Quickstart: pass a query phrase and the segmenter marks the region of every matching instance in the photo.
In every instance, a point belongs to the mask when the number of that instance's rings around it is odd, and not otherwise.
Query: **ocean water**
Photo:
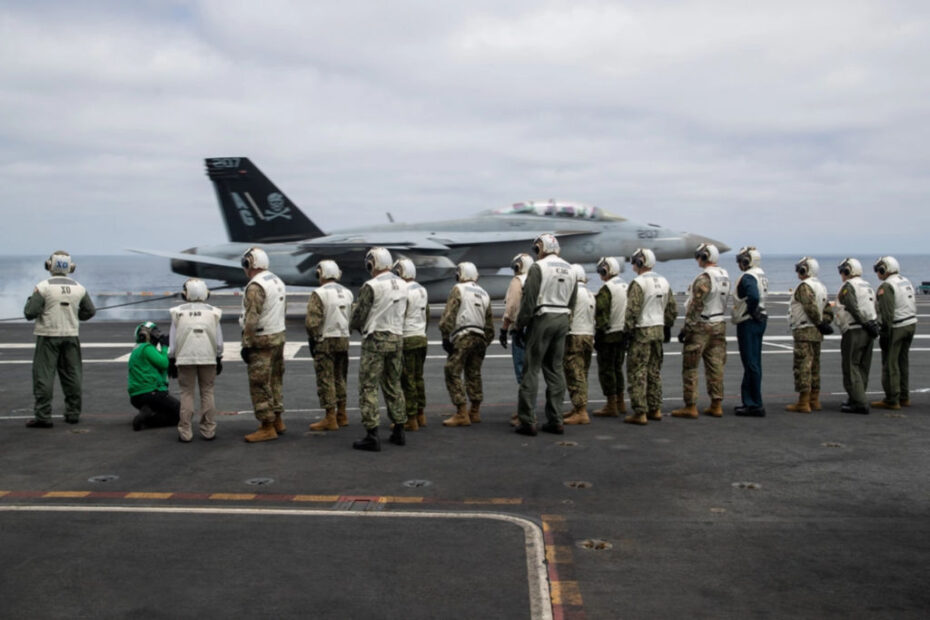
[[[179,292],[186,277],[172,273],[168,259],[134,254],[120,255],[74,256],[77,267],[73,276],[93,294],[105,293],[150,292],[158,295]],[[0,319],[21,317],[23,305],[37,282],[48,277],[44,267],[45,256],[0,256]],[[763,256],[762,266],[769,278],[770,290],[774,292],[788,292],[798,283],[793,264],[801,257],[793,255],[774,254]],[[675,292],[684,292],[699,270],[694,260],[677,260],[659,263],[654,270],[667,277]],[[930,278],[930,255],[902,255],[896,255],[901,265],[902,273],[916,285]],[[845,257],[838,255],[815,256],[820,263],[821,271],[820,276],[831,294],[837,291],[841,283],[836,267]],[[721,256],[720,265],[728,270],[734,282],[739,273],[734,252]],[[879,283],[871,267],[877,256],[861,256],[866,279],[875,286]],[[590,275],[589,287],[596,291],[600,282],[595,273]],[[635,274],[627,263],[623,277],[629,281]],[[219,281],[207,281],[209,287],[221,286],[226,283]]]

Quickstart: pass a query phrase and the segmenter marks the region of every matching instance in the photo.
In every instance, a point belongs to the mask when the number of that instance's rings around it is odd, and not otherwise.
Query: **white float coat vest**
[[[706,274],[710,278],[711,288],[704,299],[704,307],[700,318],[701,322],[712,323],[725,322],[727,318],[725,314],[727,301],[730,290],[730,283],[727,271],[715,265],[706,267],[695,279],[689,287],[688,292],[687,306],[691,306],[692,292],[696,280]]]
[[[314,290],[313,294],[318,296],[323,306],[324,312],[321,333],[321,338],[349,338],[349,318],[354,297],[351,291],[337,282],[329,282]]]
[[[45,301],[43,313],[35,321],[34,336],[75,337],[79,335],[79,323],[78,314],[80,303],[86,293],[86,289],[76,281],[70,278],[62,276],[54,276],[37,284],[36,288]]]
[[[763,270],[758,267],[753,267],[743,272],[738,279],[733,293],[734,301],[732,312],[733,323],[738,324],[750,319],[747,309],[747,304],[746,299],[738,297],[739,284],[745,275],[751,275],[755,277],[760,296],[759,301],[758,308],[764,312],[768,289],[768,281]]]
[[[576,299],[571,321],[569,335],[593,336],[595,332],[595,308],[596,304],[594,295],[583,282],[577,282],[577,288]]]
[[[406,283],[398,276],[389,271],[368,280],[365,284],[371,287],[373,292],[373,303],[363,327],[362,334],[364,338],[375,332],[386,332],[402,336],[406,303],[407,290]]]
[[[217,332],[220,328],[221,310],[207,303],[191,302],[169,309],[174,330],[174,339],[170,344],[170,354],[178,365],[214,365],[217,357],[222,357],[222,348],[218,346]]]
[[[576,282],[574,274],[569,263],[551,253],[534,263],[541,271],[541,282],[534,312],[534,317],[543,314],[569,314],[571,310],[569,304]]]
[[[428,295],[426,289],[421,285],[414,281],[407,282],[407,305],[404,320],[403,337],[426,336],[426,331],[428,304]]]
[[[805,311],[802,304],[795,299],[796,293],[792,295],[789,305],[788,319],[790,330],[794,331],[805,327],[818,326],[822,319],[822,312],[827,300],[828,294],[825,285],[815,277],[811,277],[801,280],[797,287],[808,286],[812,291],[818,312],[817,322],[812,322]]]
[[[477,333],[483,335],[486,318],[487,309],[490,303],[490,298],[487,292],[474,282],[457,283],[454,288],[458,290],[460,297],[459,309],[456,315],[454,327],[450,337],[453,341],[467,333]]]
[[[638,275],[634,280],[642,290],[644,295],[643,307],[640,315],[636,320],[635,327],[640,328],[659,326],[664,326],[665,322],[664,316],[670,290],[670,285],[666,278],[651,271]]]
[[[265,294],[263,309],[256,327],[256,335],[266,335],[275,334],[285,331],[286,292],[284,283],[273,273],[267,270],[263,270],[252,278],[246,287],[254,283],[262,288]],[[245,296],[243,296],[243,303],[239,321],[240,327],[244,327],[245,307]]]
[[[890,284],[893,287],[895,304],[893,319],[893,327],[903,327],[917,323],[917,310],[914,289],[910,281],[899,274],[892,274],[885,279],[884,283]]]
[[[877,318],[875,307],[875,295],[873,289],[862,277],[857,276],[847,280],[844,284],[850,284],[853,288],[856,297],[859,313],[864,322],[868,322]],[[855,322],[843,304],[837,298],[835,317],[835,321],[843,334],[852,329],[862,329],[862,324]]]
[[[611,302],[607,333],[613,333],[622,331],[624,326],[628,289],[628,284],[617,275],[604,283],[611,295]]]
[[[527,278],[528,273],[524,273],[519,275],[513,276],[518,279],[521,285],[521,287],[524,286]]]

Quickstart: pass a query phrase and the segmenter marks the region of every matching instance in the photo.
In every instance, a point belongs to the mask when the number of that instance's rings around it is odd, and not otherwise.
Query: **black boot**
[[[134,431],[139,431],[147,427],[147,419],[154,417],[155,413],[148,405],[144,405],[139,409],[139,413],[133,418],[132,425]]]
[[[380,441],[377,427],[366,429],[366,435],[364,438],[353,443],[353,448],[355,449],[369,451],[381,451]]]
[[[394,444],[400,446],[404,446],[406,442],[405,439],[405,431],[404,424],[397,423],[393,425],[392,432],[389,441]]]

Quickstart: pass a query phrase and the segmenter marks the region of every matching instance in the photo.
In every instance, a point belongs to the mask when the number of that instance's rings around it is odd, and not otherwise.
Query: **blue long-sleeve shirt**
[[[737,291],[738,297],[745,299],[747,307],[747,312],[751,317],[756,311],[760,302],[760,294],[757,280],[755,276],[751,274],[745,274],[740,279],[738,284]]]

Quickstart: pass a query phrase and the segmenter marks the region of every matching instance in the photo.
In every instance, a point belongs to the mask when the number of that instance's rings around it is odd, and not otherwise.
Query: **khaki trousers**
[[[178,365],[178,381],[180,389],[180,419],[178,425],[178,432],[181,439],[186,440],[192,439],[192,428],[191,424],[194,411],[194,393],[195,385],[199,383],[201,414],[199,426],[200,434],[206,439],[214,438],[216,426],[215,420],[216,412],[214,398],[214,384],[216,376],[216,364],[206,364],[204,365]]]

